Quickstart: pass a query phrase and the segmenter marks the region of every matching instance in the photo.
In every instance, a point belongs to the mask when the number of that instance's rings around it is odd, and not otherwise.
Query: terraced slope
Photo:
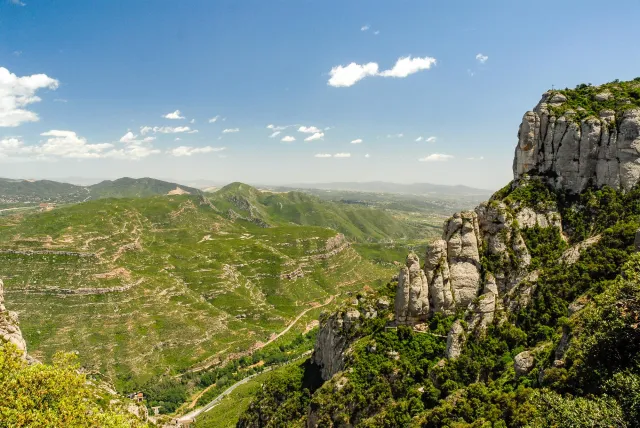
[[[122,389],[134,381],[138,383],[156,374],[177,372],[214,363],[238,352],[261,346],[309,307],[324,303],[332,296],[345,291],[358,289],[377,278],[388,278],[389,271],[363,260],[341,235],[332,230],[312,226],[280,225],[266,228],[240,218],[230,219],[206,199],[199,196],[177,195],[148,198],[97,200],[36,214],[19,214],[0,218],[0,275],[5,281],[6,307],[19,313],[22,329],[32,355],[46,360],[58,350],[77,350],[84,367],[104,374]]]
[[[264,226],[290,224],[329,227],[342,233],[354,240],[362,242],[374,242],[382,240],[405,240],[429,236],[429,231],[422,223],[401,218],[388,211],[322,200],[315,196],[295,191],[283,193],[264,192],[243,183],[232,183],[209,196],[210,200],[222,213],[231,218],[242,218]],[[442,221],[437,221],[439,226]]]

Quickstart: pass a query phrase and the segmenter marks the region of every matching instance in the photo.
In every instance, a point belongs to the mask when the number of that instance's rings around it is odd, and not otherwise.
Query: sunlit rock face
[[[617,113],[607,108],[599,112],[597,117],[590,116],[580,120],[575,119],[575,111],[569,109],[557,118],[553,112],[553,107],[561,106],[567,101],[564,95],[550,91],[544,94],[541,100],[535,108],[524,115],[519,131],[513,166],[514,179],[520,179],[526,174],[544,177],[554,188],[578,193],[590,185],[601,187],[606,185],[618,189],[630,190],[640,179],[640,109],[632,108]],[[604,97],[604,93],[596,96]]]

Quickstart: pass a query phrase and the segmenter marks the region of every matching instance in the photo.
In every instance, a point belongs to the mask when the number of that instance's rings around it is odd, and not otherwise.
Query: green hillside
[[[489,204],[507,203],[509,207],[526,207],[540,213],[557,206],[562,219],[563,236],[556,227],[520,227],[516,221],[511,226],[520,230],[531,253],[529,268],[537,277],[530,304],[514,310],[508,308],[496,309],[495,317],[485,330],[469,331],[459,358],[445,359],[447,332],[459,314],[447,316],[436,314],[419,330],[404,325],[388,329],[393,309],[378,310],[376,317],[360,317],[355,326],[344,332],[345,368],[323,384],[309,385],[307,381],[317,369],[292,366],[267,380],[254,399],[240,418],[239,427],[313,426],[406,427],[582,427],[637,427],[640,414],[640,329],[640,257],[633,242],[640,223],[640,187],[626,193],[608,188],[588,190],[579,195],[556,191],[536,179],[508,185],[494,195]],[[345,306],[335,316],[357,309],[362,315],[374,307],[379,296],[395,297],[396,281]],[[507,260],[495,259],[484,246],[481,254],[482,276],[501,268],[514,269],[519,262],[512,253]],[[532,366],[525,372],[516,372],[515,363],[526,349],[532,356]],[[565,252],[569,246],[584,243],[578,259],[569,260]],[[208,427],[207,419],[197,426]]]
[[[36,204],[48,202],[67,203],[71,203],[80,202],[87,199],[90,193],[86,188],[67,183],[63,183],[46,180],[30,181],[32,180],[16,180],[0,178],[0,207],[7,206],[23,205],[27,203]]]
[[[190,194],[201,194],[198,189],[151,178],[144,178],[136,179],[125,177],[113,181],[107,180],[91,186],[80,186],[48,180],[28,180],[6,179],[0,178],[0,208],[7,207],[37,206],[42,203],[68,204],[103,198],[145,197],[160,195],[165,195],[179,188]]]
[[[106,198],[111,197],[119,198],[132,197],[145,197],[159,195],[165,195],[179,187],[182,190],[191,194],[197,194],[202,193],[197,189],[156,179],[148,178],[132,179],[134,178],[125,177],[115,180],[106,180],[94,185],[87,187],[91,193],[92,199]]]
[[[232,353],[255,347],[286,327],[297,315],[337,294],[358,289],[376,279],[388,277],[390,271],[366,261],[332,230],[313,226],[277,225],[266,228],[241,219],[229,220],[203,198],[185,195],[130,199],[102,199],[35,214],[0,217],[0,271],[4,279],[7,308],[19,312],[23,332],[33,356],[47,360],[58,350],[76,350],[84,367],[101,373],[123,389],[139,384],[154,374],[179,372],[200,364],[213,363]]]
[[[351,239],[362,242],[377,242],[383,240],[417,240],[433,236],[436,228],[440,227],[442,218],[438,218],[427,224],[420,220],[405,218],[391,211],[344,203],[322,200],[315,196],[295,191],[283,193],[264,192],[242,183],[232,183],[219,190],[209,198],[214,206],[228,217],[239,217],[263,226],[291,224],[328,227],[345,234]]]

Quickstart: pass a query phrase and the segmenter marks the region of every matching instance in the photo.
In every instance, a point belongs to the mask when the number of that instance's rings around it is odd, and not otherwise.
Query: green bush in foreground
[[[135,420],[132,416],[101,408],[97,403],[98,396],[96,390],[90,386],[85,376],[77,372],[78,367],[73,354],[57,354],[52,365],[40,364],[29,365],[21,358],[21,354],[13,344],[0,343],[0,427],[135,427],[144,425]]]

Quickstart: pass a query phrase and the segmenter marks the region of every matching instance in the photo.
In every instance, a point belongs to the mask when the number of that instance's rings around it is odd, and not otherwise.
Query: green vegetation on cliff
[[[541,212],[556,208],[562,219],[563,233],[555,227],[532,227],[520,229],[531,255],[529,271],[538,274],[530,303],[513,311],[506,309],[498,313],[485,331],[469,334],[459,358],[443,360],[446,338],[442,336],[454,318],[433,317],[425,333],[402,325],[396,329],[385,328],[390,316],[383,311],[374,318],[360,317],[356,334],[350,334],[345,368],[316,390],[305,390],[294,367],[290,376],[270,379],[240,419],[239,427],[309,426],[404,427],[579,427],[638,427],[640,409],[640,254],[635,253],[634,238],[640,224],[640,191],[637,187],[626,193],[607,188],[588,190],[579,195],[560,194],[533,179],[508,186],[492,198],[495,202],[504,201],[509,207],[522,206]],[[532,370],[516,372],[516,357],[526,350],[533,356]],[[357,308],[363,314],[376,294],[359,299]],[[376,292],[387,294],[395,287],[394,283]],[[570,247],[577,252],[575,257],[565,254]],[[483,269],[491,269],[491,263],[484,262]]]

